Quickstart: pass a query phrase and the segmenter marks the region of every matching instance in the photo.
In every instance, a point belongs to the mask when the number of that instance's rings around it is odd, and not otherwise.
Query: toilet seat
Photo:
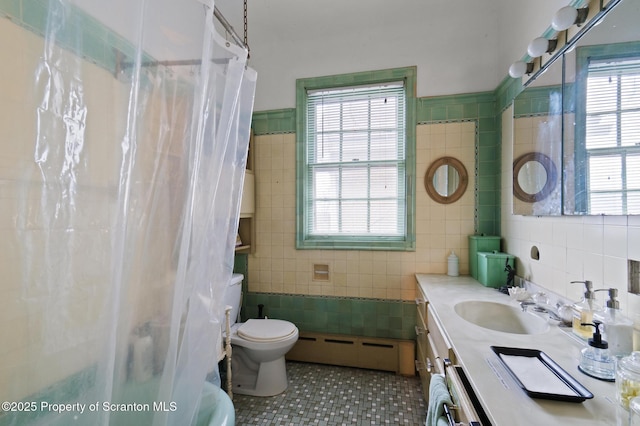
[[[249,319],[237,329],[237,335],[246,340],[256,342],[276,342],[287,338],[296,332],[297,329],[294,324],[287,321],[272,319]]]

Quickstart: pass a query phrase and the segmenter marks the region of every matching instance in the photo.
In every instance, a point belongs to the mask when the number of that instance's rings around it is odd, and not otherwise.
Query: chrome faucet
[[[537,304],[532,300],[526,300],[519,302],[519,303],[523,312],[526,312],[529,305],[530,306],[534,306]]]
[[[519,302],[523,312],[526,312],[529,306],[533,306],[533,310],[540,313],[544,313],[548,314],[550,318],[557,321],[564,322],[564,321],[557,312],[556,312],[548,305],[541,305],[530,299]]]

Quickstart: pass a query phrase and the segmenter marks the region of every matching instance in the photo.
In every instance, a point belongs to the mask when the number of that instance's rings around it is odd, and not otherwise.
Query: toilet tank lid
[[[248,340],[260,342],[276,341],[281,340],[295,333],[297,330],[296,326],[290,322],[282,320],[272,319],[249,319],[238,328],[238,335]]]
[[[244,277],[243,274],[235,273],[233,273],[231,279],[229,283],[230,286],[233,285],[241,283]]]

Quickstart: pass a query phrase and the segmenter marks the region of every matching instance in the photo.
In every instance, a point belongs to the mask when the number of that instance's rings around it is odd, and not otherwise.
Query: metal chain
[[[247,0],[244,0],[244,43],[247,49],[248,55],[248,59],[250,56],[250,49],[248,43],[248,29],[247,8]]]

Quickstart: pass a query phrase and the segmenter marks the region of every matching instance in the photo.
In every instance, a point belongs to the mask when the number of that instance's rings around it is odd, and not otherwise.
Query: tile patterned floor
[[[427,408],[423,398],[418,377],[405,377],[391,373],[344,367],[295,362],[287,362],[289,386],[285,393],[272,397],[254,397],[234,394],[234,404],[236,408],[236,426],[252,425],[318,425],[322,426],[345,425],[424,425]]]

